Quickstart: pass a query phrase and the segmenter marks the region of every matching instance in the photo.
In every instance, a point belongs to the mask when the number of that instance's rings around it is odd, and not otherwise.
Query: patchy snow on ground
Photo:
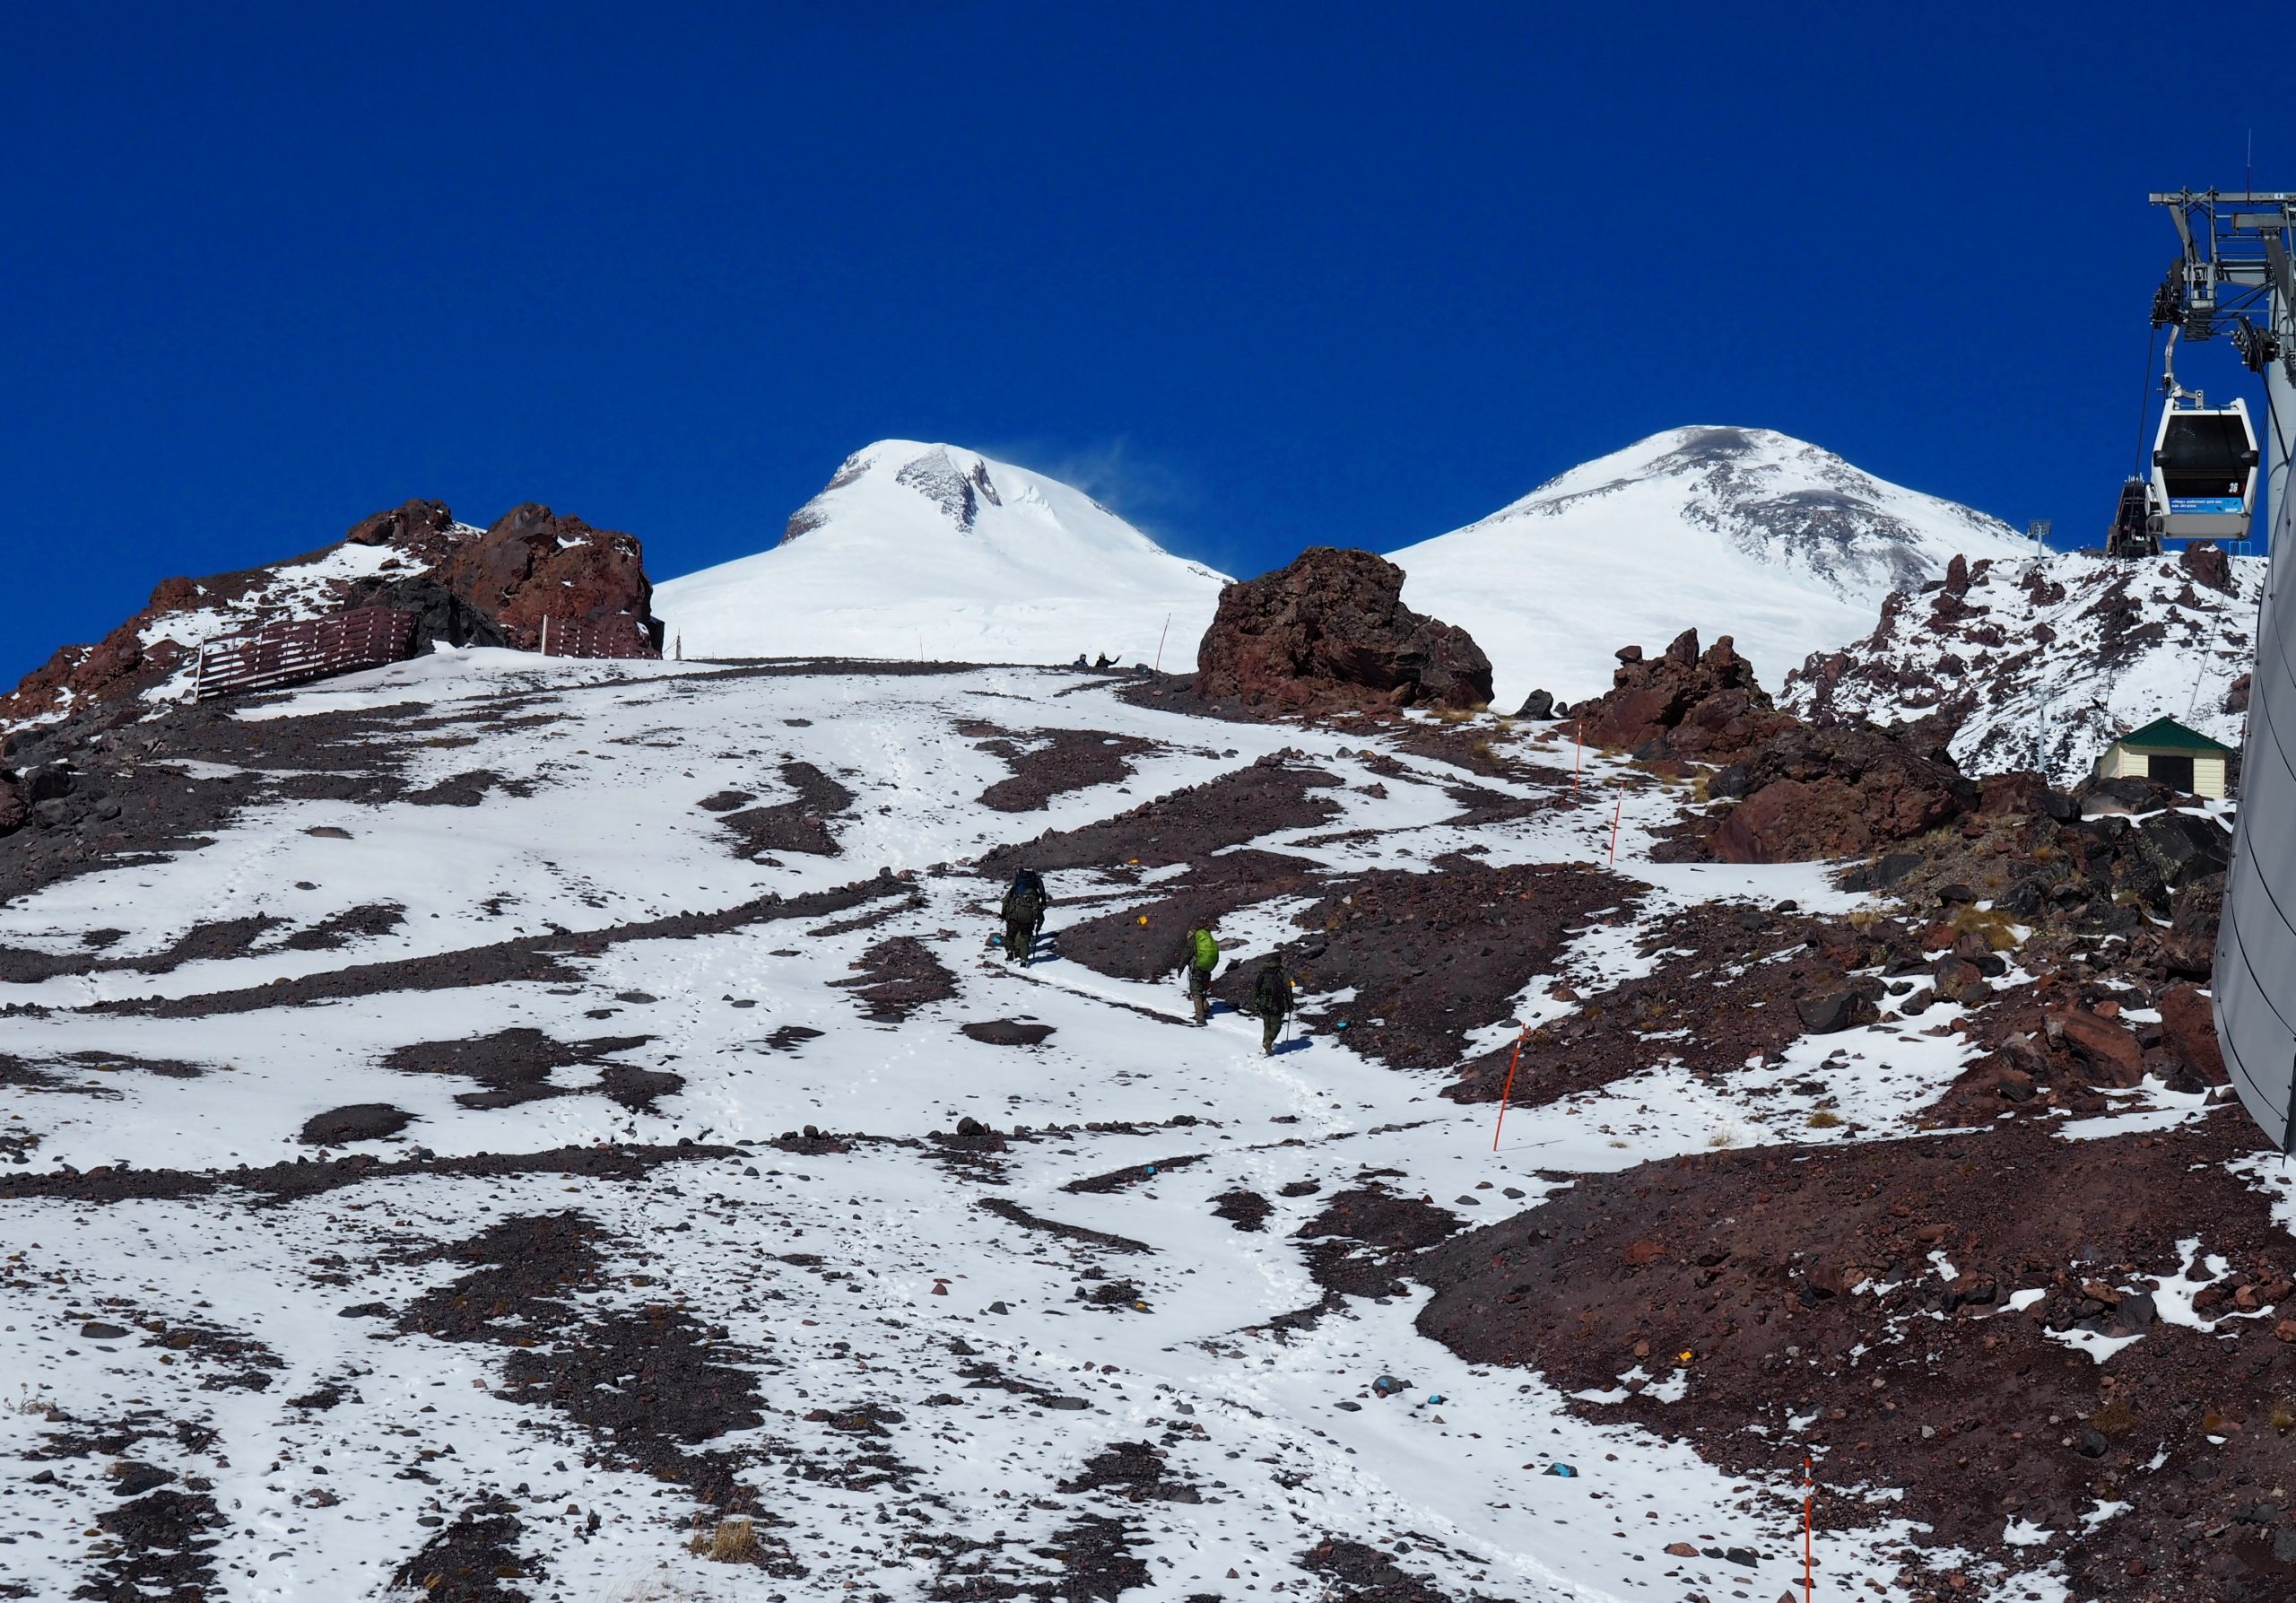
[[[1472,842],[1493,863],[1605,863],[1616,814],[1621,901],[1644,899],[1631,923],[1582,930],[1557,971],[1594,985],[1646,971],[1636,941],[1667,910],[1728,898],[1850,910],[1820,867],[1654,866],[1645,856],[1673,794],[1596,759],[1572,805],[1465,830],[1434,760],[1359,734],[1184,719],[1061,674],[1004,667],[912,675],[560,660],[450,651],[246,705],[237,716],[280,735],[278,776],[305,773],[297,730],[368,719],[376,771],[240,809],[198,846],[65,877],[0,906],[0,946],[63,959],[133,912],[97,962],[2,985],[17,1149],[122,1193],[3,1195],[0,1581],[37,1598],[203,1564],[214,1599],[375,1598],[440,1574],[445,1596],[966,1598],[1005,1587],[1144,1599],[1335,1594],[1302,1556],[1335,1538],[1361,1543],[1445,1595],[1533,1600],[1773,1597],[1799,1580],[1799,1487],[1729,1477],[1678,1442],[1585,1417],[1538,1376],[1467,1364],[1416,1330],[1426,1293],[1352,1299],[1303,1329],[1275,1322],[1319,1297],[1292,1232],[1370,1172],[1485,1224],[1585,1174],[1713,1147],[1895,1133],[1957,1068],[1960,1039],[1876,1026],[1797,1042],[1784,1063],[1719,1087],[1689,1076],[1657,1039],[1643,1073],[1584,1096],[1496,1116],[1318,1032],[1261,1056],[1257,1022],[1222,1009],[1196,1031],[1178,986],[1115,979],[1057,954],[1016,970],[984,945],[997,886],[961,868],[999,845],[1084,825],[1270,758],[1335,773],[1337,815],[1244,841],[1341,871],[1427,866]],[[1023,721],[1147,741],[1127,773],[1013,815],[977,799],[1007,769],[959,725]],[[204,1557],[116,1528],[124,1464],[213,1509]],[[1905,1533],[1875,1491],[1866,1528],[1820,1542],[1829,1587],[1883,1591]],[[729,846],[728,808],[826,808],[837,853]],[[700,1490],[729,1476],[746,1491],[769,1573],[691,1552],[722,1532]],[[937,964],[946,985],[896,1007],[851,989],[891,945]],[[1307,897],[1279,894],[1222,924],[1239,961],[1294,937]],[[408,1117],[390,1137],[300,1139],[307,1122],[378,1105]],[[1155,884],[1056,867],[1061,906]],[[1788,1089],[1821,1063],[1848,1128],[1813,1133],[1814,1099]],[[1240,1231],[1213,1210],[1239,1188],[1270,1200],[1264,1228]],[[1162,1467],[1146,1481],[1108,1471],[1118,1443],[1152,1443]],[[958,1028],[993,1020],[1044,1027],[1037,1045],[996,1045]],[[239,919],[257,935],[186,952],[186,937]],[[330,942],[300,937],[377,907],[396,911]],[[1669,1558],[1667,1544],[1749,1551],[1748,1562]],[[1525,991],[1517,1028],[1552,1008],[1542,981]],[[1530,797],[1533,781],[1477,777],[1484,789]],[[563,1253],[543,1293],[516,1282]],[[966,1146],[965,1119],[1003,1133]]]

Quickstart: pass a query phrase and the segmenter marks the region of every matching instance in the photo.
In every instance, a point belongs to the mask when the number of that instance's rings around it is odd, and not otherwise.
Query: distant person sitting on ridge
[[[1104,652],[1098,657],[1093,666],[1097,670],[1105,670],[1113,666],[1114,659]]]

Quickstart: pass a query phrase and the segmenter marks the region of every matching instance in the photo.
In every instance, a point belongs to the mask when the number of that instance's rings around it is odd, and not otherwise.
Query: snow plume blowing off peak
[[[1726,632],[1771,687],[1813,650],[1829,650],[1868,633],[1883,597],[1936,578],[1957,553],[1973,560],[2022,553],[2026,545],[2005,523],[1967,508],[1881,481],[1818,447],[1769,430],[1700,425],[1667,431],[1563,473],[1515,502],[1467,527],[1389,554],[1406,571],[1405,603],[1468,629],[1494,662],[1500,706],[1541,686],[1570,701],[1609,687],[1616,649],[1632,643],[1654,649],[1691,626],[1709,639]]]
[[[1090,496],[1061,482],[951,445],[883,440],[849,456],[822,491],[795,512],[773,547],[657,586],[654,605],[689,658],[817,656],[991,662],[1058,662],[1105,654],[1126,665],[1161,658],[1164,669],[1192,670],[1196,644],[1213,617],[1225,576],[1172,554]]]

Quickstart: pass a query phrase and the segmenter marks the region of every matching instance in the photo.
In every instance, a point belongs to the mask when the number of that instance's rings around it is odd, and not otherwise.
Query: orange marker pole
[[[1614,806],[1613,831],[1611,842],[1609,862],[1614,867],[1622,809],[1622,792]]]
[[[1522,1047],[1529,1031],[1526,1024],[1518,1036],[1503,1085],[1498,1118],[1494,1128],[1492,1149],[1494,1153],[1498,1150],[1505,1113]]]
[[[1574,760],[1573,784],[1574,797],[1578,793],[1583,754],[1583,723],[1574,721]]]
[[[1812,1535],[1812,1504],[1813,1494],[1813,1484],[1811,1478],[1811,1459],[1805,1456],[1805,1603],[1809,1603],[1813,1592]]]

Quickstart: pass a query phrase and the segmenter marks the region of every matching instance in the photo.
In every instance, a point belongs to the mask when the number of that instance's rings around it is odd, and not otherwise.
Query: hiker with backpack
[[[1272,1055],[1283,1024],[1292,1010],[1293,984],[1279,954],[1269,958],[1256,977],[1251,996],[1252,1011],[1259,1016],[1263,1028],[1263,1054]]]
[[[1017,870],[1003,901],[1001,911],[1005,928],[1004,945],[1007,959],[1017,958],[1023,967],[1028,963],[1043,924],[1044,914],[1050,900],[1040,875],[1024,867]]]
[[[1210,928],[1200,927],[1190,931],[1182,943],[1177,966],[1185,973],[1188,992],[1193,1006],[1196,1024],[1200,1027],[1207,1024],[1209,1002],[1209,984],[1219,960],[1220,947]]]

